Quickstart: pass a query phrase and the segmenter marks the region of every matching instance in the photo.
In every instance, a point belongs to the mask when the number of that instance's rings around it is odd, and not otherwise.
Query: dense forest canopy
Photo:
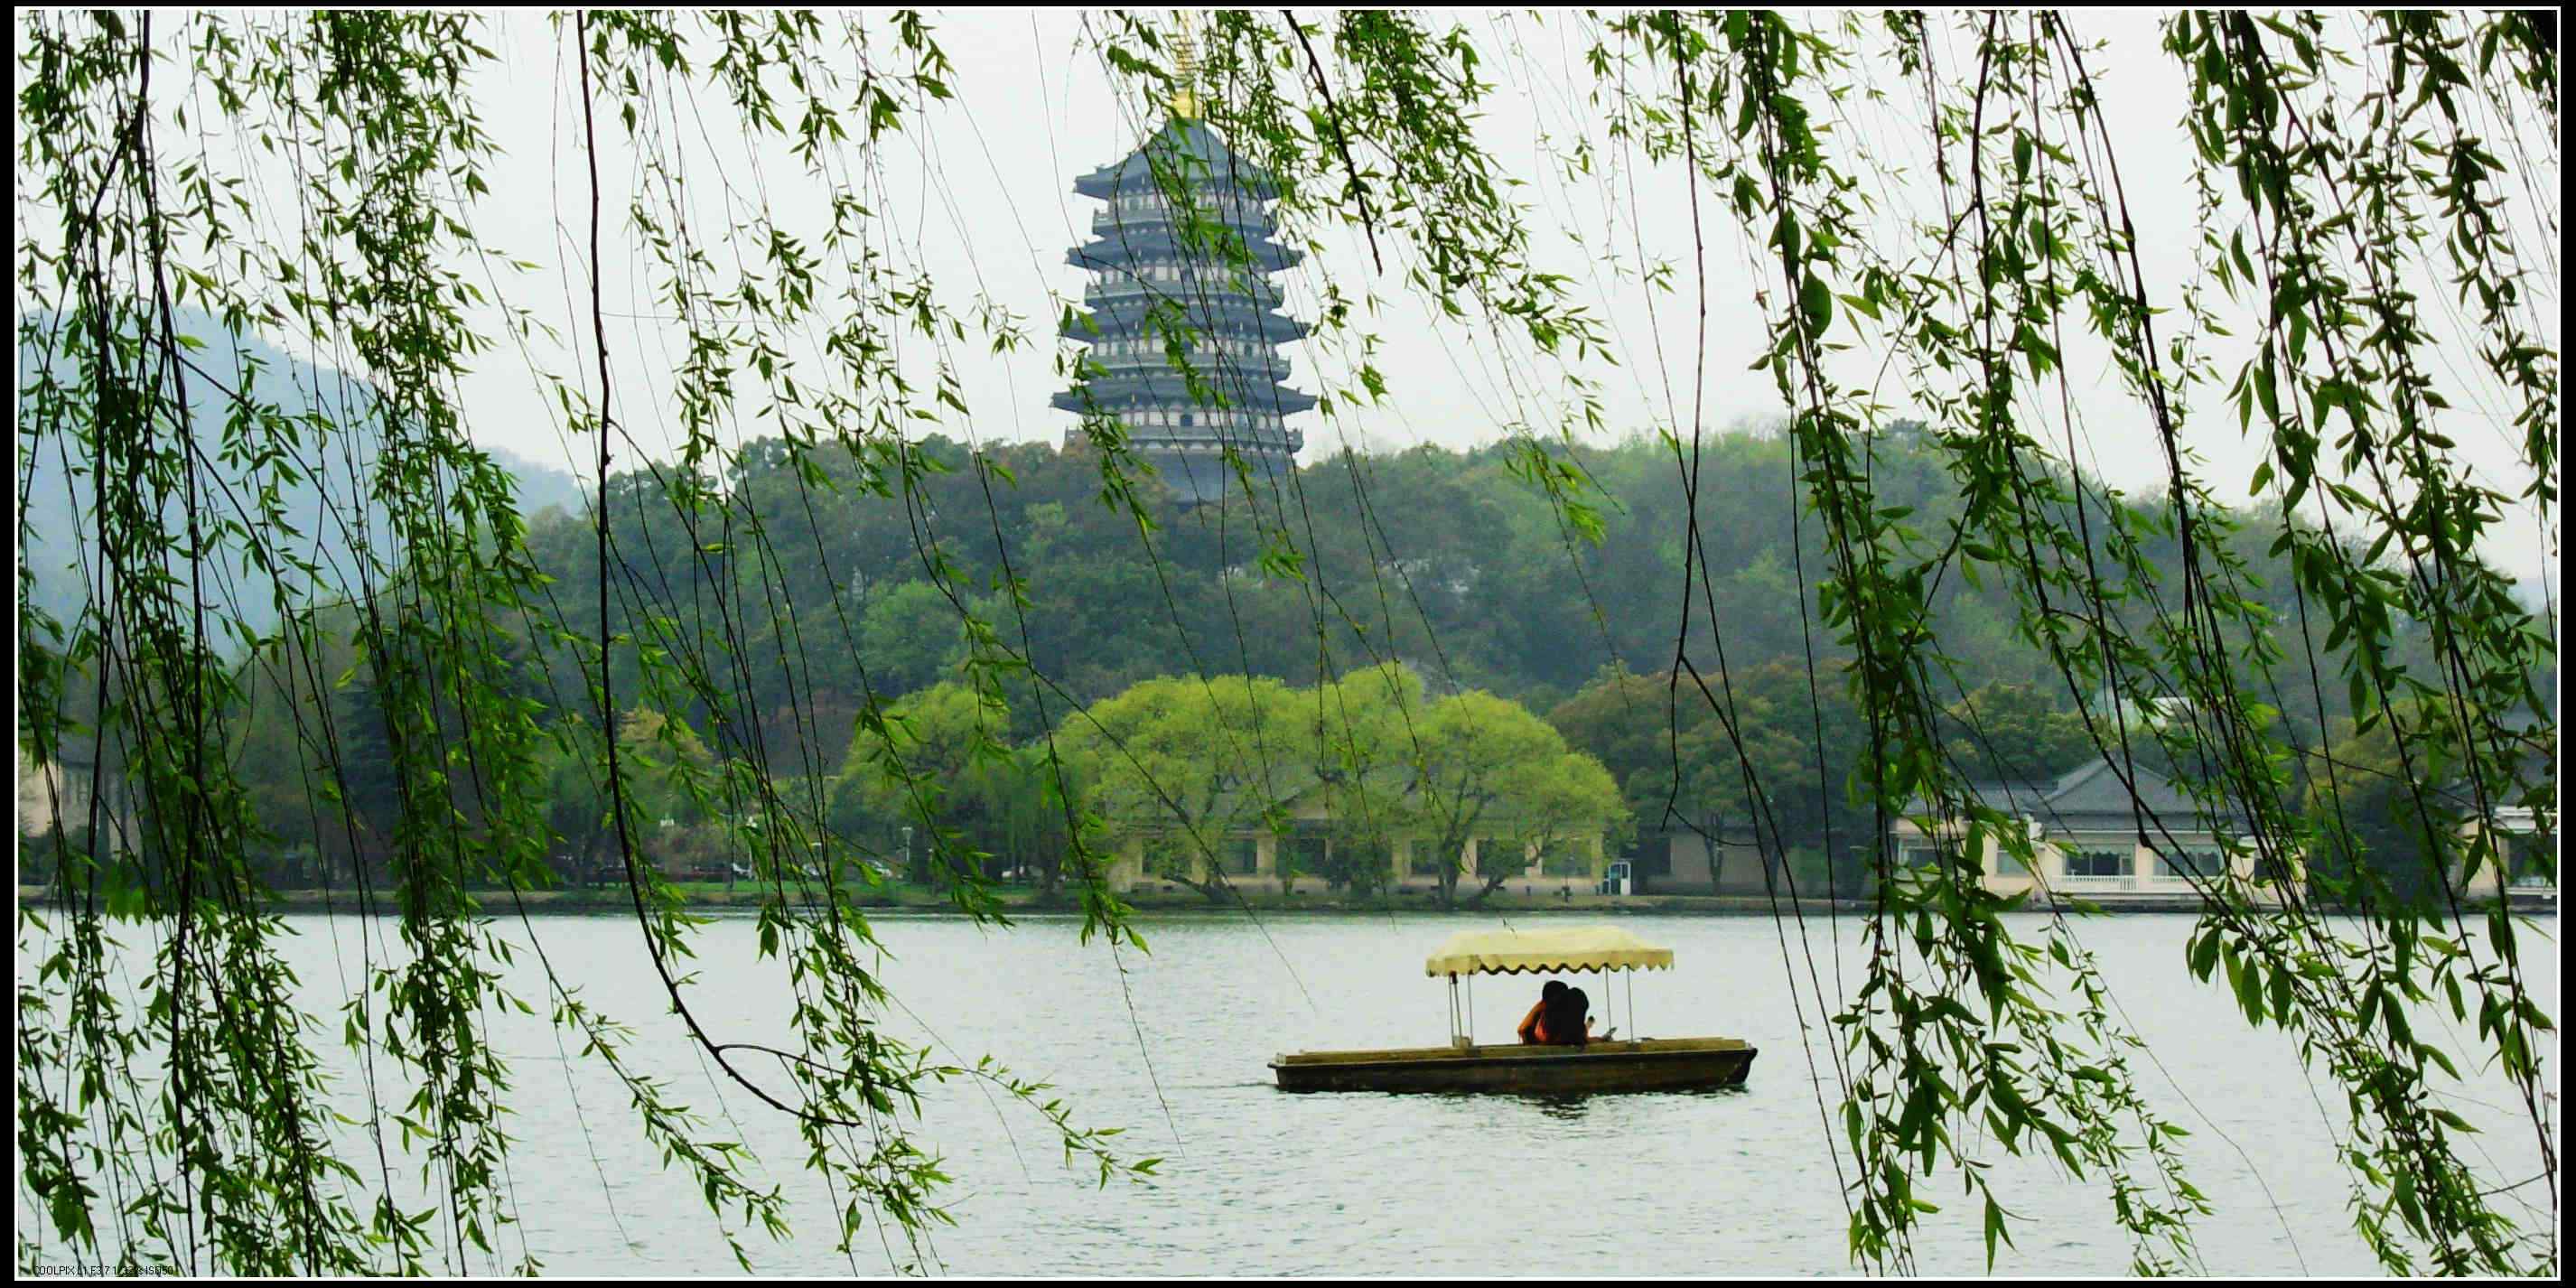
[[[916,523],[936,532],[954,570],[955,593],[989,599],[1007,567],[1029,586],[1029,662],[1086,703],[1155,675],[1234,673],[1313,683],[1322,658],[1403,660],[1449,688],[1484,688],[1545,710],[1614,665],[1639,673],[1668,670],[1680,628],[1685,496],[1666,444],[1647,438],[1562,453],[1598,485],[1602,540],[1568,542],[1548,499],[1513,474],[1511,448],[1332,455],[1301,470],[1301,500],[1317,534],[1298,577],[1265,574],[1249,519],[1222,506],[1152,508],[1157,527],[1140,551],[1133,516],[1100,503],[1096,460],[1041,445],[1000,445],[987,454],[1016,481],[989,522],[966,447],[934,436],[913,447],[927,473],[917,513],[853,484],[851,463],[827,449],[803,458],[754,442],[728,472],[684,485],[725,492],[756,514],[782,558],[776,599],[747,605],[739,632],[763,710],[786,705],[791,677],[840,710],[861,699],[860,658],[872,669],[867,689],[893,698],[938,681],[965,655],[954,612],[915,551]],[[1792,451],[1783,435],[1747,432],[1708,439],[1699,468],[1700,505],[1735,517],[1701,544],[1711,603],[1692,612],[1692,652],[1711,652],[1722,620],[1729,667],[1844,662],[1849,646],[1801,626],[1799,569],[1825,559],[1812,523],[1780,497]],[[1958,643],[1952,697],[1994,682],[2050,685],[2047,657],[2019,638],[2009,586],[1958,577],[1933,598],[1937,631]],[[1912,425],[1898,424],[1873,450],[1879,496],[1932,530],[1956,521],[1960,497]],[[2248,596],[2283,624],[2296,619],[2296,584],[2271,544],[2279,513],[2210,514],[2249,564]],[[666,474],[618,474],[610,486],[620,545],[641,550],[692,550],[691,533],[661,498]],[[527,539],[575,622],[592,597],[586,517],[562,512],[533,519]],[[778,609],[828,598],[836,578],[861,631],[861,649],[802,652],[782,646]],[[707,550],[614,612],[680,611],[724,578],[728,551]],[[2169,536],[2144,551],[2158,567],[2175,567],[2178,542]],[[2310,694],[2282,693],[2297,739]],[[2412,623],[2396,637],[2423,661],[2424,626]],[[2349,716],[2345,694],[2326,693],[2329,716]],[[1304,582],[1329,601],[1319,627]],[[2116,500],[2153,516],[2158,499]],[[811,487],[808,464],[828,481]]]
[[[1089,734],[1089,709],[1166,677],[1242,675],[1308,688],[1342,678],[1317,669],[1337,659],[1404,665],[1437,695],[1484,690],[1546,717],[1581,750],[1610,766],[1627,802],[1626,839],[1753,815],[1721,724],[1670,684],[1682,551],[1670,540],[1686,504],[1663,442],[1640,439],[1567,453],[1599,486],[1604,540],[1566,545],[1546,500],[1512,473],[1505,449],[1340,456],[1306,468],[1304,492],[1321,539],[1300,578],[1267,577],[1246,562],[1224,508],[1157,505],[1158,530],[1140,556],[1130,516],[1099,502],[1093,461],[1040,445],[994,448],[1017,507],[943,536],[955,580],[950,589],[924,575],[904,507],[856,486],[822,453],[823,486],[810,488],[785,452],[754,446],[728,476],[680,484],[665,469],[616,475],[622,543],[644,551],[698,548],[659,490],[690,485],[738,495],[777,544],[812,557],[781,561],[777,595],[750,602],[694,647],[712,651],[737,638],[753,709],[767,714],[772,773],[830,778],[828,826],[856,847],[879,854],[918,811],[861,769],[872,743],[850,735],[862,707],[959,712],[909,729],[906,746],[945,755],[942,827],[964,826],[974,870],[1060,873],[1067,836],[1043,803],[1043,770],[1024,761],[1046,733]],[[1722,634],[1743,736],[1781,830],[1772,842],[1821,866],[1830,847],[1840,890],[1863,887],[1870,819],[1848,788],[1869,742],[1845,681],[1849,650],[1803,627],[1795,569],[1823,561],[1810,525],[1782,512],[1775,523],[1741,522],[1704,547],[1711,602],[1693,621],[1696,648],[1713,650]],[[2106,714],[2107,694],[2068,695],[2019,629],[2008,587],[1955,578],[1934,601],[1936,629],[1961,659],[1944,677],[1945,738],[1972,781],[2043,780],[2096,756],[2078,711]],[[265,657],[245,669],[240,764],[276,839],[279,880],[314,877],[283,857],[312,848],[319,765],[295,753],[295,669]],[[1068,700],[1050,709],[1026,691],[976,717],[1014,755],[964,783],[967,640],[947,596],[963,590],[989,615],[1005,563],[1031,586],[1026,654]],[[1782,436],[1744,431],[1705,443],[1698,486],[1704,504],[1756,516],[1790,466]],[[2272,731],[2307,781],[2355,735],[2347,690],[2275,678],[2265,699],[2283,713]],[[597,631],[587,518],[550,505],[531,518],[527,540],[575,637]],[[1913,425],[1899,424],[1874,449],[1881,497],[1938,525],[1960,506]],[[612,606],[611,632],[630,631],[635,613],[703,622],[695,607],[718,600],[728,552],[699,548],[695,559]],[[560,877],[590,870],[607,843],[603,803],[566,762],[548,770]],[[580,654],[543,640],[520,640],[520,691],[568,730],[584,721]],[[2231,514],[2252,599],[2287,630],[2297,617],[2295,578],[2262,543],[2278,515]],[[923,440],[922,512],[980,515],[971,460],[962,444]],[[826,577],[844,579],[858,647],[807,648],[777,612],[830,598]],[[675,796],[641,808],[679,827],[647,838],[646,850],[720,851],[703,807]],[[2377,790],[2353,808],[2370,816],[2385,877],[2420,898],[2411,848],[2382,816],[2399,802]],[[352,792],[369,824],[354,841],[375,863],[389,851],[396,806],[381,778]],[[1338,762],[1330,728],[1281,743],[1278,759],[1307,767]],[[381,724],[361,683],[332,692],[352,737]],[[1207,737],[1278,739],[1245,712],[1209,711]],[[2414,665],[2432,664],[2421,623],[2392,637]],[[1307,586],[1328,590],[1335,611],[1320,628],[1308,620]],[[710,713],[695,705],[648,717],[703,727]],[[713,754],[692,735],[681,761],[708,764]],[[2384,748],[2351,763],[2357,772],[2383,772]],[[2170,541],[2152,556],[2170,570],[2178,556]]]
[[[2195,816],[2229,815],[2270,870],[2307,862],[2312,890],[2272,905],[2198,875],[2189,969],[2344,1092],[2334,1125],[2355,1233],[2393,1273],[2556,1271],[2555,1021],[2534,1001],[2507,907],[2461,898],[2453,873],[2499,867],[2507,811],[2555,828],[2557,623],[2493,558],[2527,516],[2556,542],[2558,73],[2552,14],[2183,12],[2113,49],[2058,12],[1848,15],[1655,11],[1555,15],[1563,66],[1465,14],[1215,12],[1188,37],[1130,11],[1085,16],[1078,48],[1143,134],[1180,115],[1224,139],[1314,273],[1297,323],[1322,417],[1404,405],[1396,303],[1475,337],[1494,446],[1315,457],[1284,478],[1223,453],[1240,495],[1182,512],[1095,392],[1098,298],[1057,293],[1032,315],[923,242],[933,204],[968,224],[938,176],[983,141],[939,25],[919,14],[576,12],[551,26],[553,170],[523,191],[493,181],[538,130],[488,111],[491,24],[455,13],[27,13],[18,40],[20,483],[47,460],[52,502],[20,497],[20,544],[79,528],[80,596],[19,570],[21,749],[105,782],[36,847],[51,902],[20,907],[17,1057],[21,1184],[44,1218],[19,1255],[228,1273],[415,1272],[499,1264],[514,1085],[482,1017],[537,1006],[626,1092],[634,1126],[704,1198],[747,1268],[746,1232],[790,1229],[781,1190],[676,1088],[620,1059],[630,1034],[543,969],[540,998],[513,995],[496,926],[576,851],[614,877],[656,984],[711,1076],[789,1120],[837,1193],[836,1242],[918,1265],[946,1176],[916,1139],[918,1093],[952,1078],[996,1088],[1104,1181],[1155,1170],[1035,1083],[887,1037],[868,834],[909,816],[969,916],[1005,917],[982,855],[1048,848],[1089,944],[1144,950],[1103,862],[1106,836],[1280,697],[1374,681],[1423,703],[1320,703],[1316,753],[1453,836],[1498,789],[1668,826],[1655,797],[1755,816],[1774,847],[1858,834],[1865,903],[1830,975],[1782,950],[1781,987],[1833,1037],[1813,1077],[1818,1143],[1843,1182],[1853,1259],[1900,1273],[1954,1178],[1992,1259],[2032,1210],[1984,1165],[2001,1150],[2104,1178],[2141,1273],[2203,1268],[2192,1228],[2206,1212],[2072,915],[2024,923],[1983,881],[1986,844],[2026,866],[2032,841],[1978,784],[2070,756],[2163,766]],[[730,1032],[692,981],[688,898],[649,852],[665,817],[712,863],[751,874],[762,963],[796,1004],[786,1033]],[[279,950],[278,884],[346,870],[400,952],[368,960],[345,1027],[317,1020]],[[346,1161],[322,1090],[331,1034],[418,1089],[398,1123],[434,1193],[421,1208]],[[977,438],[966,351],[1047,364],[1084,410],[1061,452]],[[477,435],[495,369],[576,449],[589,504],[541,510]],[[2496,1067],[2544,1163],[2524,1215],[2440,1099],[2450,1069]],[[1541,245],[1534,210],[1567,192],[1607,212],[1598,267],[1644,291],[1652,338],[1632,341]],[[1263,254],[1151,164],[1174,255],[1233,274]],[[1542,132],[1535,173],[1479,131],[1497,101],[1553,84],[1572,134]],[[287,347],[365,396],[310,398],[248,345],[205,345],[197,318]],[[1223,408],[1183,300],[1147,308],[1201,412]],[[1601,364],[1654,372],[1653,422],[1614,446]],[[2141,123],[2101,95],[2113,62],[2174,75],[2169,114]],[[2079,423],[2109,400],[2127,496],[2077,474]],[[1780,410],[1772,433],[1714,434],[1714,382],[1757,386]],[[1907,814],[1967,829],[1916,865],[1873,844]],[[554,281],[503,244],[542,186]],[[2151,138],[2180,161],[2152,194],[2123,165]],[[139,980],[111,945],[131,921],[155,927]],[[341,515],[326,571],[309,511]],[[2203,457],[2232,424],[2242,474]],[[896,169],[942,200],[893,200]]]

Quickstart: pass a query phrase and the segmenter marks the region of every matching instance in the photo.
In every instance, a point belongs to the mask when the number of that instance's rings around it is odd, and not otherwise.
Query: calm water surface
[[[950,1273],[1045,1274],[1612,1273],[1847,1274],[1845,1209],[1818,1101],[1836,1103],[1812,997],[1800,989],[1824,1087],[1812,1075],[1783,965],[1783,934],[1766,918],[1622,917],[1616,923],[1676,949],[1679,971],[1637,978],[1632,1026],[1626,984],[1613,984],[1622,1033],[1745,1036],[1762,1050],[1744,1092],[1573,1099],[1277,1093],[1265,1062],[1284,1050],[1438,1044],[1447,1024],[1446,990],[1420,964],[1437,941],[1492,918],[1235,915],[1147,921],[1150,955],[1079,944],[1074,921],[1032,918],[1003,931],[932,917],[881,919],[886,979],[904,1005],[889,1028],[1056,1083],[1082,1123],[1128,1127],[1123,1149],[1165,1158],[1160,1178],[1134,1185],[1062,1165],[1043,1119],[964,1083],[928,1102],[918,1136],[946,1159],[957,1226],[937,1232],[931,1248]],[[2143,1090],[2183,1127],[2193,1179],[2219,1208],[2198,1227],[2207,1269],[2231,1275],[2373,1273],[2376,1266],[2349,1227],[2347,1185],[2331,1154],[2341,1098],[2302,1071],[2282,1034],[2248,1030],[2220,990],[2192,982],[2182,964],[2189,917],[2134,916],[2080,923],[2128,1020],[2152,1045]],[[596,1061],[566,1060],[542,1017],[494,1018],[519,1086],[512,1183],[522,1222],[500,1245],[510,1263],[524,1250],[556,1273],[739,1274],[695,1188],[642,1140],[620,1090]],[[634,1028],[641,1062],[678,1083],[691,1106],[736,1125],[792,1200],[796,1240],[745,1239],[762,1272],[885,1273],[888,1257],[869,1235],[853,1258],[830,1249],[836,1204],[810,1172],[793,1128],[736,1086],[714,1084],[668,1012],[631,921],[558,916],[534,923],[541,945],[591,1004]],[[1979,1144],[2019,1222],[1996,1270],[2013,1274],[2122,1274],[2129,1247],[2110,1216],[2108,1188],[2007,1156],[1989,1140]],[[721,1040],[773,1040],[786,1031],[784,971],[755,957],[752,924],[729,919],[701,931],[693,1005]],[[2501,1077],[2467,1069],[2453,1106],[2489,1129],[2471,1151],[2498,1185],[2535,1174],[2537,1149]],[[361,922],[295,917],[308,1007],[333,1021],[360,959]],[[1939,1204],[1918,1244],[1924,1272],[1983,1273],[1980,1214],[1943,1175],[1922,1192]],[[1482,1041],[1507,1041],[1537,982],[1489,977],[1476,988],[1475,1029]],[[2555,918],[2524,949],[2543,1006],[2559,1011]],[[1810,926],[1817,970],[1834,990],[1832,940],[1820,919]],[[544,1013],[540,978],[523,965],[513,986]],[[1559,927],[1600,918],[1522,918]]]

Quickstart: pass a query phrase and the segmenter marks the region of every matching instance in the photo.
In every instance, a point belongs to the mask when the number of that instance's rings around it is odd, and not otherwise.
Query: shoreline
[[[1482,913],[1626,915],[1654,914],[1733,917],[1866,915],[1872,908],[1866,899],[1771,899],[1761,896],[1633,895],[1493,895],[1481,902],[1443,910],[1434,898],[1418,895],[1357,897],[1249,894],[1216,901],[1197,894],[1138,893],[1121,897],[1138,914],[1309,913],[1380,916],[1393,912],[1470,916]],[[633,912],[633,900],[623,889],[520,891],[516,901],[531,915],[590,915]],[[963,916],[947,898],[908,887],[851,901],[860,911]],[[308,889],[270,892],[272,912],[358,913],[354,891]],[[749,911],[762,905],[758,891],[683,891],[689,912]],[[1079,901],[1060,895],[1052,900],[1016,890],[1002,895],[1003,911],[1009,915],[1078,913]],[[2100,915],[2197,913],[2203,907],[2197,899],[2171,897],[2100,906]],[[481,915],[502,916],[515,914],[509,891],[474,891]],[[2555,894],[2508,900],[2513,913],[2557,915]],[[61,907],[47,887],[17,886],[20,907]],[[389,899],[380,894],[373,900],[378,916],[391,912]],[[2049,911],[2037,904],[2024,911]]]
[[[1261,893],[1212,900],[1196,893],[1137,892],[1119,897],[1135,912],[1152,915],[1171,914],[1310,912],[1372,916],[1395,912],[1473,914],[1478,912],[1697,913],[1720,915],[1768,915],[1773,905],[1762,897],[1554,895],[1499,895],[1444,911],[1433,897],[1418,895],[1366,897]],[[516,897],[531,915],[570,915],[632,912],[633,899],[624,888],[525,890]],[[852,899],[852,905],[863,911],[964,916],[948,898],[910,888]],[[356,892],[347,889],[270,891],[273,910],[296,912],[357,912]],[[748,911],[761,906],[762,893],[747,888],[738,892],[683,890],[688,911]],[[1006,914],[1079,913],[1079,901],[1066,895],[1044,900],[1032,892],[1009,890],[999,900]],[[1782,900],[1777,909],[1823,915],[1866,911],[1865,900]],[[482,915],[509,915],[515,911],[509,890],[472,891]],[[18,886],[20,906],[61,907],[48,888]],[[390,912],[391,898],[379,891],[371,901],[379,912]]]

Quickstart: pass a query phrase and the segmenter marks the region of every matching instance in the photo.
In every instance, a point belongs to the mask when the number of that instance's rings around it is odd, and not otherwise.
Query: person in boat
[[[1596,1033],[1591,1030],[1597,1022],[1588,1015],[1588,997],[1580,987],[1569,988],[1564,998],[1565,1019],[1560,1023],[1551,1026],[1550,1032],[1571,1035],[1555,1038],[1558,1042],[1583,1046],[1590,1041],[1611,1041],[1616,1029],[1606,1029]]]
[[[1556,1035],[1564,1031],[1565,998],[1570,989],[1562,980],[1549,980],[1543,988],[1541,998],[1530,1010],[1516,1030],[1522,1044],[1553,1044],[1563,1040]],[[1570,1031],[1581,1032],[1579,1025]]]

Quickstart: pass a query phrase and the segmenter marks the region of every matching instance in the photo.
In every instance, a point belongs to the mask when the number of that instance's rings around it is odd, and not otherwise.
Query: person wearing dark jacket
[[[1564,1014],[1562,1019],[1551,1021],[1547,1027],[1553,1041],[1562,1044],[1584,1045],[1591,1041],[1611,1041],[1615,1028],[1592,1034],[1591,1027],[1595,1022],[1588,1016],[1588,997],[1581,988],[1568,988],[1562,1000]]]
[[[1562,980],[1549,980],[1542,990],[1542,997],[1530,1010],[1516,1030],[1522,1044],[1555,1044],[1570,1040],[1560,1034],[1582,1032],[1578,1016],[1572,1028],[1566,1028],[1565,999],[1570,990]]]

